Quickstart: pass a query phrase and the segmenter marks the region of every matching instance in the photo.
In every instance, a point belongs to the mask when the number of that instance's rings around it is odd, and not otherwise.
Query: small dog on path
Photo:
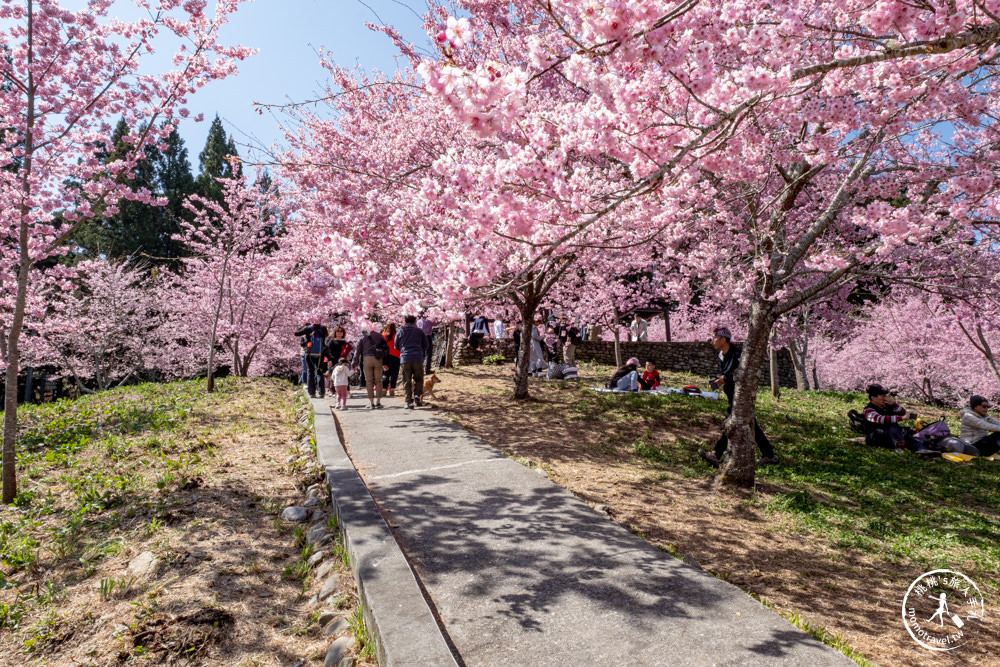
[[[435,372],[424,379],[423,393],[420,400],[425,400],[430,396],[434,394],[434,387],[441,381]]]

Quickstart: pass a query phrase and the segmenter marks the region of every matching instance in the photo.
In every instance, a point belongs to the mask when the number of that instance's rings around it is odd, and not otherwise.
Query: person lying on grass
[[[1000,421],[988,415],[989,403],[985,397],[978,395],[972,395],[969,407],[960,409],[960,438],[978,450],[980,456],[989,457],[1000,451]]]
[[[648,360],[646,363],[645,370],[639,380],[640,387],[644,390],[652,390],[661,386],[660,380],[660,376],[653,362]]]
[[[607,383],[607,388],[614,390],[635,392],[638,391],[639,377],[637,370],[639,363],[638,359],[633,357],[627,360],[625,364],[619,368]]]
[[[908,444],[912,444],[912,430],[902,427],[900,422],[917,419],[917,414],[908,411],[896,402],[895,393],[878,384],[872,384],[867,387],[869,402],[862,413],[865,423],[865,440],[867,445],[892,449],[901,454]]]

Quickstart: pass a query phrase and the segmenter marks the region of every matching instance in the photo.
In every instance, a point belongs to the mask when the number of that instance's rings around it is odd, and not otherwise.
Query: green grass
[[[868,401],[863,394],[826,391],[801,392],[783,388],[781,400],[775,400],[766,389],[758,393],[758,418],[781,457],[781,464],[757,470],[758,487],[771,494],[764,504],[767,512],[791,517],[797,528],[822,537],[839,548],[866,551],[875,549],[892,561],[929,569],[960,563],[996,597],[1000,595],[1000,585],[993,573],[1000,570],[1000,496],[997,492],[1000,462],[977,460],[959,465],[940,459],[903,455],[847,441],[856,435],[848,430],[846,410],[859,409]],[[603,394],[580,389],[574,403],[557,408],[570,418],[605,432],[604,443],[595,449],[598,454],[637,459],[650,466],[690,476],[710,477],[712,471],[699,461],[695,451],[717,435],[725,418],[726,400],[712,401],[679,395]],[[663,373],[665,386],[704,383],[702,379],[687,374]],[[958,433],[957,411],[948,420],[953,432]],[[549,410],[554,407],[543,402],[534,409]],[[919,412],[927,413],[921,406],[905,401]]]
[[[991,602],[1000,601],[1000,543],[996,538],[1000,533],[1000,462],[981,460],[957,464],[942,459],[903,455],[851,442],[846,411],[863,408],[868,398],[862,394],[825,391],[801,392],[784,388],[778,401],[763,387],[757,396],[758,418],[780,457],[782,464],[757,470],[757,490],[742,503],[766,514],[776,524],[833,547],[835,556],[853,555],[899,566],[915,574],[937,568],[958,569],[975,580]],[[713,472],[695,453],[718,437],[725,417],[726,403],[679,395],[611,394],[586,391],[594,383],[585,380],[570,398],[557,388],[540,383],[532,385],[534,400],[524,404],[540,421],[569,420],[592,434],[578,455],[634,463],[652,471],[644,479],[663,482],[665,494],[670,492],[670,477],[709,479]],[[791,613],[785,618],[863,665],[872,665],[837,636]],[[664,386],[705,385],[705,379],[685,374],[662,372]],[[905,405],[924,415],[941,411],[904,400]],[[610,367],[593,367],[587,373],[597,378],[611,375]],[[959,433],[956,409],[947,416],[953,433]]]

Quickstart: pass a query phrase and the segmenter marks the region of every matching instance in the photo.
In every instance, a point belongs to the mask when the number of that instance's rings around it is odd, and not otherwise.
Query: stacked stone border
[[[312,399],[317,456],[325,471],[333,508],[338,518],[345,548],[349,555],[351,568],[364,609],[365,621],[376,648],[378,663],[381,667],[409,665],[457,667],[457,663],[422,593],[416,578],[369,492],[348,455],[330,405],[323,399]]]
[[[691,373],[705,377],[706,386],[709,378],[718,375],[718,355],[709,342],[620,342],[620,349],[623,360],[636,356],[643,365],[647,360],[653,361],[660,370]],[[459,341],[456,359],[460,365],[480,365],[484,356],[492,354],[502,354],[509,363],[516,357],[512,340],[485,340],[479,349],[471,350],[466,345],[466,338]],[[576,349],[577,362],[594,362],[606,365],[615,365],[615,344],[611,341],[583,341]],[[778,351],[779,386],[796,388],[795,374],[791,356],[787,348]],[[770,386],[770,368],[766,362],[761,372],[760,385]]]

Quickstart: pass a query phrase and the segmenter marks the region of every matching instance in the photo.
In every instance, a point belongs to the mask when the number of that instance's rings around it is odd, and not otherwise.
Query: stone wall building
[[[622,360],[635,356],[642,364],[651,359],[661,371],[684,372],[702,376],[707,380],[718,375],[718,354],[709,342],[620,342]],[[481,364],[484,355],[502,353],[507,361],[512,362],[516,356],[512,340],[485,340],[479,350],[473,351],[466,348],[465,339],[461,339],[455,358],[459,365]],[[615,365],[615,343],[611,341],[585,341],[576,347],[577,363],[589,361],[611,366]],[[783,348],[778,354],[779,384],[783,387],[796,388],[795,375],[790,353]],[[770,365],[765,362],[761,375],[760,385],[770,386]]]

